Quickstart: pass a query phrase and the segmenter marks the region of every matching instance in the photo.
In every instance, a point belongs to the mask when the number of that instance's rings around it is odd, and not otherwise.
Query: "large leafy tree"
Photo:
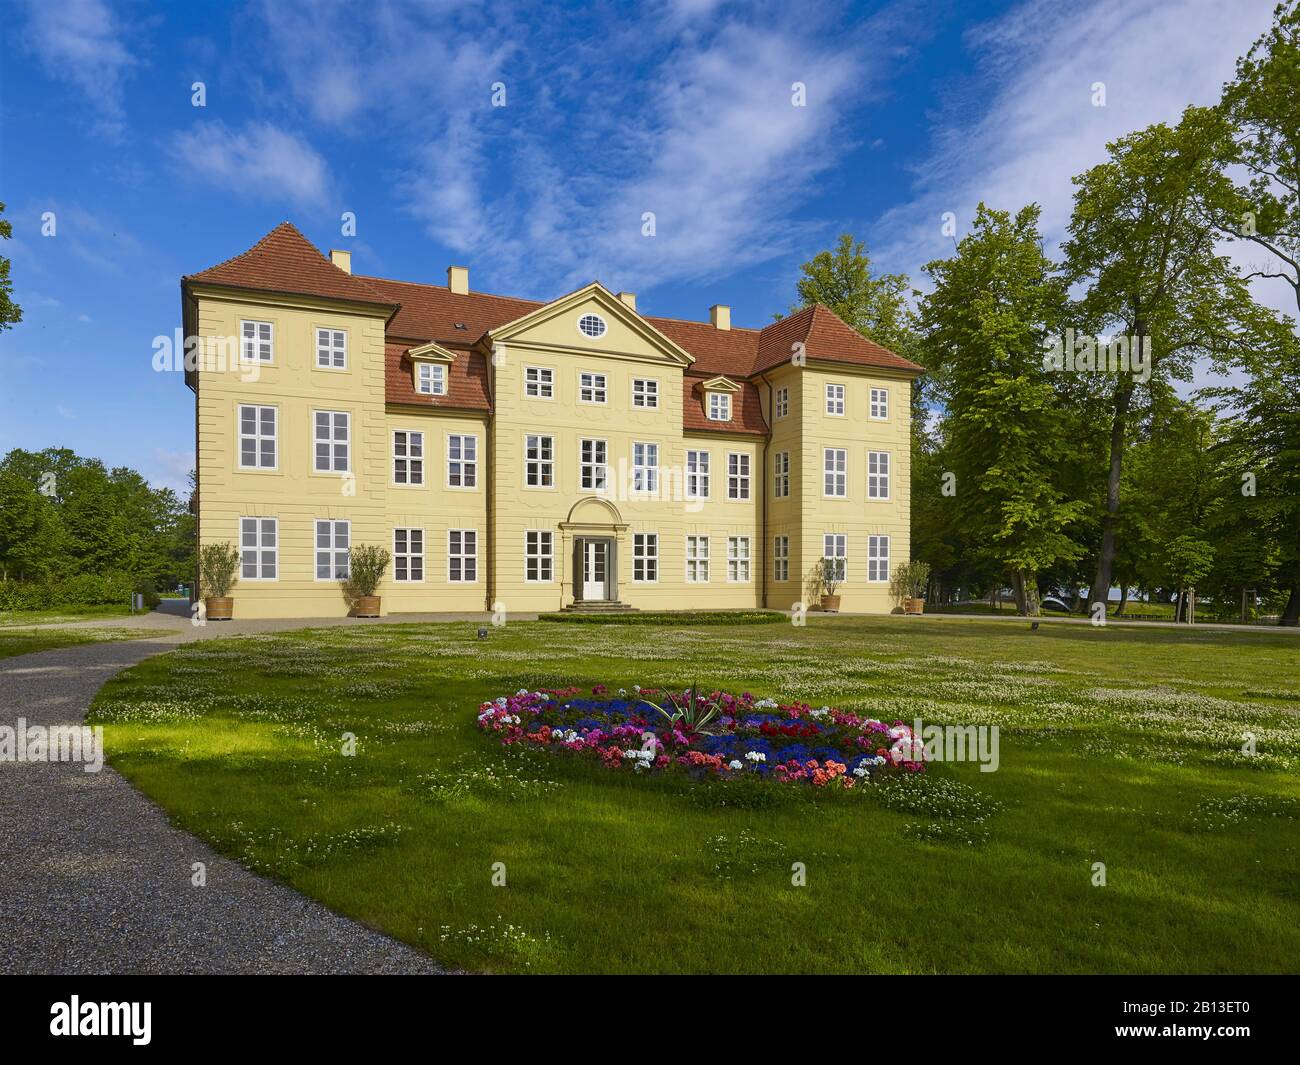
[[[1042,249],[1038,205],[1026,206],[1014,215],[979,205],[972,229],[951,258],[926,264],[935,289],[922,298],[918,312],[921,354],[934,376],[938,397],[945,406],[948,455],[956,481],[953,512],[976,556],[991,564],[998,576],[1010,572],[1020,612],[1037,611],[1037,575],[1042,569],[1079,556],[1083,550],[1070,536],[1070,526],[1081,518],[1085,506],[1062,493],[1057,476],[1070,450],[1055,406],[1053,384],[1043,359],[1044,343],[1059,327],[1066,299],[1063,286]]]
[[[22,309],[12,301],[12,282],[10,276],[10,259],[0,254],[0,333],[22,319]],[[12,223],[0,216],[0,239],[12,239]],[[0,215],[4,214],[5,205],[0,202]]]

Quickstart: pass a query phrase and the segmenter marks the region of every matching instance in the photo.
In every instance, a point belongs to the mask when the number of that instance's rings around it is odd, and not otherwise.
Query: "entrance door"
[[[583,541],[582,564],[582,599],[589,601],[594,600],[605,600],[607,596],[606,589],[609,559],[609,544],[608,540],[588,539]]]

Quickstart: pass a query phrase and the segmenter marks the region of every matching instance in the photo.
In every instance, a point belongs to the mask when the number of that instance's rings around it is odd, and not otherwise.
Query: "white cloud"
[[[288,200],[302,207],[321,206],[330,196],[332,183],[326,162],[305,139],[269,124],[250,123],[237,131],[220,122],[200,124],[193,129],[176,135],[172,144],[173,162],[181,172],[192,178],[221,188],[224,192],[275,200]]]
[[[153,486],[172,488],[185,500],[190,490],[189,481],[189,474],[195,467],[195,453],[191,451],[170,451],[165,449],[155,448],[152,453],[153,457],[153,468],[149,473],[148,479]]]
[[[120,137],[125,127],[123,100],[124,84],[138,62],[126,46],[122,28],[113,12],[103,0],[27,0],[28,21],[23,38],[26,46],[39,58],[49,77],[68,83],[84,94],[96,114],[99,131],[112,138]]]

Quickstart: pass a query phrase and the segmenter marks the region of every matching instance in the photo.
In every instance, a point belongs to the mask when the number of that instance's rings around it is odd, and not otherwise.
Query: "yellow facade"
[[[910,375],[869,366],[818,362],[781,365],[754,378],[768,433],[687,427],[683,404],[709,400],[682,387],[695,359],[621,300],[595,284],[488,331],[476,344],[489,361],[490,411],[395,402],[385,397],[385,309],[368,304],[190,284],[186,290],[186,329],[212,349],[270,324],[271,358],[207,360],[189,378],[195,390],[200,544],[229,541],[255,553],[233,591],[237,617],[338,616],[348,609],[337,577],[321,575],[321,522],[328,522],[325,552],[338,552],[341,536],[351,545],[376,543],[403,554],[402,575],[393,563],[380,588],[384,613],[499,610],[507,615],[565,608],[579,601],[612,601],[643,609],[789,608],[818,600],[809,580],[819,567],[828,536],[844,538],[845,579],[840,591],[844,612],[889,612],[888,572],[909,557]],[[345,365],[321,367],[317,331],[324,329]],[[594,313],[606,327],[600,337],[587,336],[576,323]],[[828,411],[827,384],[842,389],[843,414]],[[327,415],[325,469],[318,471],[320,415]],[[887,394],[884,417],[872,417],[872,389]],[[827,488],[827,449],[842,476]],[[330,451],[343,424],[347,460]],[[469,440],[473,440],[474,483],[465,483]],[[273,463],[256,451],[272,437]],[[887,496],[878,470],[887,454]],[[446,353],[452,362],[471,357],[465,350]],[[729,387],[724,374],[705,388]],[[472,576],[465,533],[473,537]],[[275,424],[256,421],[269,408]],[[646,405],[650,381],[657,405]]]

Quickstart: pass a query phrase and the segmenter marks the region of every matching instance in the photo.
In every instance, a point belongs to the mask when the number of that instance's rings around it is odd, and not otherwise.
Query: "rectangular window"
[[[783,418],[787,416],[789,412],[789,390],[785,386],[776,390],[774,403],[775,409],[775,418]]]
[[[686,536],[686,580],[690,583],[705,583],[709,581],[709,536]]]
[[[775,581],[782,582],[789,580],[789,537],[784,535],[774,538],[773,562],[774,566],[773,575]]]
[[[635,533],[633,540],[633,581],[641,583],[657,582],[658,563],[657,534]]]
[[[550,399],[554,397],[554,371],[550,368],[527,366],[525,370],[525,393],[527,397]]]
[[[603,491],[607,486],[607,444],[605,440],[589,439],[582,439],[580,443],[580,484],[584,490]]]
[[[534,487],[554,487],[554,437],[529,434],[526,438],[526,485]]]
[[[746,536],[728,537],[728,560],[727,581],[732,582],[748,582],[750,578],[750,538]]]
[[[240,521],[241,538],[241,578],[247,580],[276,580],[278,571],[278,518],[242,517]]]
[[[776,452],[774,459],[774,497],[779,498],[787,498],[790,494],[790,455],[789,451]]]
[[[607,394],[606,375],[592,372],[580,372],[580,379],[579,398],[581,402],[588,403],[604,404],[607,400]]]
[[[632,386],[632,402],[634,407],[643,408],[658,408],[658,381],[651,379],[634,379]]]
[[[872,420],[886,420],[888,416],[888,389],[872,387],[870,391],[870,404],[869,415]]]
[[[633,491],[644,492],[656,492],[658,485],[658,445],[654,443],[633,442]]]
[[[239,468],[275,469],[277,465],[277,409],[272,406],[239,405]]]
[[[422,362],[417,365],[418,392],[422,394],[437,395],[446,395],[446,367],[442,364]]]
[[[448,487],[471,488],[476,487],[477,454],[477,436],[453,434],[448,436],[448,464],[447,481]]]
[[[424,530],[420,528],[394,528],[394,548],[393,552],[394,578],[397,582],[421,582],[424,578]]]
[[[826,414],[833,416],[843,416],[845,412],[845,386],[841,384],[826,384],[825,389]]]
[[[393,431],[393,480],[395,484],[423,485],[423,433],[412,431]]]
[[[347,337],[345,331],[323,328],[316,328],[316,338],[317,368],[345,369],[347,364]]]
[[[240,320],[241,344],[241,356],[243,360],[269,363],[273,361],[273,326],[271,322]]]
[[[348,472],[350,468],[350,416],[347,412],[314,411],[314,468],[316,472]]]
[[[824,534],[824,545],[823,558],[832,560],[835,564],[835,572],[838,580],[845,581],[847,572],[847,538],[845,534]]]
[[[890,496],[890,453],[870,451],[868,455],[868,484],[867,495],[869,499],[888,500]]]
[[[708,414],[709,420],[722,421],[729,421],[731,416],[731,395],[724,393],[709,393]]]
[[[686,458],[685,496],[689,499],[708,499],[710,494],[710,453],[706,451],[687,450]]]
[[[847,451],[843,449],[826,448],[824,452],[824,495],[830,497],[847,497]]]
[[[455,583],[474,583],[477,579],[477,535],[475,530],[461,529],[453,529],[448,531],[448,581]]]
[[[529,582],[539,583],[553,581],[553,534],[549,531],[527,530],[525,534],[525,579]]]
[[[728,500],[750,500],[750,455],[743,453],[728,453]]]
[[[346,580],[350,573],[350,522],[346,520],[317,520],[315,524],[316,534],[316,580]]]
[[[872,535],[868,537],[868,580],[874,582],[884,582],[889,580],[889,552],[890,540],[889,536]]]

